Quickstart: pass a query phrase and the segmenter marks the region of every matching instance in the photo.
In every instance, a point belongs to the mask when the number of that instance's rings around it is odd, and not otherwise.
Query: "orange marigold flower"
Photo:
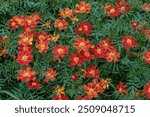
[[[124,36],[122,39],[122,45],[125,45],[126,46],[126,50],[130,50],[131,47],[135,47],[139,45],[138,44],[135,39],[134,37],[130,36]]]
[[[39,53],[43,53],[42,52],[46,53],[48,50],[49,46],[49,42],[47,41],[48,42],[44,42],[36,43],[36,48],[37,48]]]
[[[95,68],[97,67],[94,66],[89,66],[86,68],[86,72],[85,77],[90,78],[98,78],[99,76],[99,70]]]
[[[70,64],[70,66],[76,66],[74,65],[81,66],[84,61],[84,60],[80,54],[72,53],[74,54],[71,54],[69,58]]]
[[[50,34],[49,40],[52,42],[58,42],[56,41],[60,38],[60,34],[57,34],[57,36],[54,32],[54,34]]]
[[[69,9],[70,8],[66,8],[64,9],[63,9],[59,11],[59,15],[63,18],[64,18],[64,19],[72,16],[73,10]]]
[[[130,22],[130,24],[132,27],[133,28],[137,28],[138,25],[139,27],[140,23],[141,22]]]
[[[101,78],[100,81],[102,83],[102,87],[105,89],[109,89],[109,85],[111,80],[110,78],[105,79]]]
[[[54,27],[60,29],[58,30],[62,30],[67,29],[68,24],[65,19],[60,20],[62,19],[57,19],[54,23]]]
[[[32,68],[28,67],[24,69],[21,69],[18,73],[17,79],[23,81],[24,83],[24,81],[28,82],[29,81],[34,77],[35,77],[36,72],[31,70],[31,69]]]
[[[51,28],[50,27],[51,23],[51,20],[49,20],[45,22],[42,26],[43,27]]]
[[[54,48],[52,52],[55,56],[55,59],[58,60],[58,58],[64,58],[65,55],[68,54],[68,47],[66,46],[61,45],[58,45],[54,46]]]
[[[150,100],[150,82],[146,83],[146,84],[143,90],[143,93],[147,95],[147,99],[148,97]]]
[[[127,85],[122,82],[121,82],[117,85],[116,92],[123,94],[125,93],[126,95],[128,92]]]
[[[83,51],[88,51],[91,46],[91,45],[90,41],[85,39],[81,37],[82,38],[77,38],[76,37],[75,42],[73,46],[78,52]]]
[[[62,87],[58,86],[54,88],[54,89],[56,96],[61,97],[63,95],[65,95],[64,91],[65,87],[63,85]]]
[[[23,66],[28,66],[29,64],[33,59],[33,55],[29,52],[19,52],[18,57],[17,55],[17,60],[18,64],[22,65]]]
[[[28,83],[28,88],[31,89],[40,89],[40,84],[39,80],[34,77],[34,78],[31,79]]]
[[[86,13],[90,13],[91,7],[91,5],[87,3],[86,3],[83,1],[80,2],[80,3],[76,5],[75,13],[79,13],[83,14]]]
[[[102,82],[96,81],[95,86],[95,87],[97,91],[97,93],[103,93],[104,91],[104,90]]]
[[[48,41],[50,36],[46,33],[46,32],[42,31],[39,33],[34,34],[36,35],[36,42],[40,42],[38,43],[43,42],[41,43],[46,42]]]
[[[149,64],[150,64],[150,51],[145,51],[147,52],[143,55],[143,59]]]
[[[113,48],[111,49],[113,50],[109,50],[106,54],[105,57],[108,63],[109,62],[113,62],[111,61],[117,62],[119,57],[120,57],[120,53],[115,50],[117,49]]]
[[[98,97],[98,93],[96,88],[95,83],[92,82],[88,83],[88,84],[83,86],[84,93],[88,95],[86,96],[89,96],[92,100],[93,96],[94,98]]]
[[[92,30],[92,26],[90,22],[83,22],[79,24],[78,27],[75,28],[76,33],[75,31],[75,33],[76,35],[81,34],[85,34],[87,37],[90,33],[91,35]]]
[[[30,45],[28,46],[32,45],[33,39],[33,34],[32,34],[22,33],[24,34],[20,34],[19,38],[20,36],[19,42],[18,40],[19,45],[24,45],[22,46]]]
[[[51,81],[55,81],[56,80],[57,72],[51,68],[49,68],[44,74],[45,77],[44,82],[49,82],[49,79]]]

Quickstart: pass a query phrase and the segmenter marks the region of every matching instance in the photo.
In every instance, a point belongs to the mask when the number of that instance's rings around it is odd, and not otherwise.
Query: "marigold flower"
[[[126,50],[130,50],[131,47],[135,47],[139,45],[138,44],[135,39],[134,37],[130,36],[124,36],[122,39],[122,45],[125,45],[126,46]]]
[[[84,61],[86,61],[90,62],[91,60],[95,58],[93,54],[91,52],[87,51],[83,51],[79,53],[83,56]]]
[[[108,62],[113,62],[111,61],[117,62],[119,57],[120,57],[120,53],[116,51],[115,47],[114,49],[110,50],[106,53],[105,58],[107,61]]]
[[[117,85],[116,92],[123,94],[127,94],[128,92],[127,85],[122,82],[121,82]]]
[[[65,55],[68,54],[68,47],[66,46],[61,45],[58,45],[54,46],[54,48],[52,52],[55,56],[55,59],[58,60],[58,58],[64,58]]]
[[[45,27],[50,28],[51,20],[46,21],[43,25],[42,23],[42,27]]]
[[[96,46],[92,49],[91,48],[92,53],[94,53],[96,58],[104,58],[105,56],[104,52],[105,52],[104,48],[101,47],[103,46],[98,46],[100,45]]]
[[[18,47],[18,51],[21,52],[27,52],[31,53],[32,51],[32,47],[28,45],[25,46],[21,45],[19,46]]]
[[[116,5],[128,4],[128,0],[116,0],[115,4],[116,2]]]
[[[116,7],[119,12],[120,15],[122,15],[122,14],[130,11],[130,7],[124,4],[120,5],[119,5]]]
[[[72,15],[70,18],[72,22],[72,24],[74,24],[79,21],[79,20],[76,14],[75,13],[73,14]]]
[[[58,30],[62,30],[67,29],[68,24],[65,19],[60,20],[62,19],[57,19],[54,23],[54,27],[60,29]]]
[[[46,32],[42,31],[39,33],[34,34],[36,35],[36,42],[40,42],[38,43],[43,42],[41,43],[46,42],[44,43],[48,42],[50,36],[46,33]]]
[[[110,49],[113,44],[113,41],[108,38],[103,39],[105,40],[100,40],[99,45],[99,46],[105,50],[102,51]]]
[[[77,100],[91,100],[91,98],[92,97],[88,96],[83,97],[79,96],[78,95]]]
[[[109,85],[111,80],[110,78],[106,78],[106,79],[101,78],[100,81],[102,84],[103,89],[109,89]]]
[[[20,46],[21,45],[25,46],[30,45],[28,46],[32,45],[33,39],[33,34],[22,33],[24,34],[20,34],[19,38],[20,36],[20,38],[18,42]]]
[[[98,78],[99,76],[99,70],[95,68],[97,67],[94,66],[89,66],[86,68],[86,72],[85,77],[88,78]]]
[[[91,7],[91,5],[87,3],[86,3],[83,1],[80,2],[80,3],[76,5],[75,13],[79,13],[83,14],[86,13],[90,13]]]
[[[49,42],[44,43],[46,42],[41,42],[36,44],[36,48],[37,48],[39,53],[43,53],[42,52],[46,53],[48,50],[49,46]]]
[[[139,27],[140,23],[141,22],[130,22],[130,24],[132,27],[133,28],[137,28],[138,25]]]
[[[33,57],[33,55],[31,53],[27,52],[19,52],[19,54],[17,56],[17,60],[18,64],[19,64],[23,66],[28,66],[31,61],[32,63]]]
[[[55,96],[51,99],[54,100],[69,100],[69,97],[66,95],[62,94],[61,96]]]
[[[56,80],[57,72],[51,68],[49,68],[44,74],[45,77],[44,82],[49,82],[49,79],[51,81],[55,81]]]
[[[147,38],[150,40],[150,30],[147,30],[146,33]]]
[[[142,5],[142,9],[146,12],[150,12],[150,3],[146,3]]]
[[[146,51],[146,52],[143,56],[142,58],[149,64],[150,64],[150,51]]]
[[[98,97],[98,93],[96,88],[95,83],[92,82],[88,83],[88,84],[83,86],[84,93],[88,95],[86,96],[89,96],[92,100],[93,96],[94,98]]]
[[[76,33],[75,31],[75,33],[76,35],[81,34],[85,34],[87,36],[91,34],[92,30],[92,26],[90,22],[83,22],[79,24],[78,27],[75,28]]]
[[[143,90],[143,93],[147,95],[147,99],[148,97],[150,100],[150,82],[146,83],[146,84]]]
[[[60,34],[57,34],[57,36],[54,32],[54,34],[50,34],[49,40],[52,42],[58,42],[56,41],[60,38]]]
[[[60,16],[65,19],[72,16],[73,10],[69,9],[70,8],[66,8],[61,10],[60,9],[59,14]]]
[[[29,67],[28,67],[24,69],[21,69],[18,73],[17,79],[23,81],[24,83],[24,81],[28,82],[34,77],[35,77],[36,72],[34,71]]]
[[[28,83],[28,88],[31,89],[40,89],[40,83],[38,79],[34,78],[32,78]]]
[[[72,54],[71,54],[69,58],[70,64],[70,66],[76,66],[74,65],[81,66],[84,61],[83,57],[79,54],[74,53]]]
[[[91,45],[90,41],[85,39],[81,37],[82,38],[77,38],[76,37],[75,42],[73,46],[78,52],[84,51],[88,51],[91,46]]]
[[[104,91],[104,90],[102,82],[96,81],[95,86],[95,87],[97,91],[97,93],[103,93]]]
[[[118,11],[117,7],[114,7],[110,5],[106,5],[105,8],[105,12],[109,13],[110,18],[113,18],[119,15],[119,11]]]

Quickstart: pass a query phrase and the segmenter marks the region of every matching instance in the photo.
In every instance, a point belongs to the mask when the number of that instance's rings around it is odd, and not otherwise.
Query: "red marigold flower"
[[[0,38],[0,44],[3,40],[3,37],[1,35]]]
[[[49,79],[51,81],[55,81],[56,80],[57,72],[51,68],[49,68],[45,73],[44,71],[44,75],[45,77],[44,82],[49,82]]]
[[[140,22],[130,22],[130,25],[133,27],[131,28],[135,28],[140,25]]]
[[[144,60],[149,64],[150,64],[150,51],[146,51],[146,52],[143,57]]]
[[[114,7],[110,5],[108,6],[107,4],[105,7],[105,12],[109,13],[110,18],[113,18],[119,15],[119,11],[118,11],[117,7]]]
[[[62,19],[57,19],[54,23],[54,27],[60,29],[58,30],[63,30],[67,28],[68,24],[65,19],[60,20]]]
[[[111,61],[117,62],[119,57],[120,57],[120,53],[116,51],[115,47],[113,50],[113,47],[111,51],[111,49],[106,53],[105,58],[107,61],[108,62],[113,62]]]
[[[130,11],[130,7],[124,4],[123,4],[121,5],[120,5],[116,7],[119,12],[120,16],[122,14]]]
[[[32,45],[33,39],[33,34],[29,34],[25,33],[24,34],[20,34],[19,38],[20,36],[20,40],[18,41],[19,45],[24,45],[22,46],[30,45],[28,46]]]
[[[97,91],[97,93],[103,93],[104,92],[104,88],[103,87],[102,88],[103,84],[102,82],[96,81],[95,86],[95,87]]]
[[[68,8],[66,8],[64,9],[59,11],[60,16],[65,19],[72,16],[73,12],[74,11]]]
[[[17,57],[17,61],[20,65],[24,66],[28,66],[29,64],[33,59],[33,55],[31,53],[27,52],[19,52],[18,56]]]
[[[35,27],[39,22],[42,18],[43,17],[39,14],[34,14],[36,13],[32,14],[29,16],[25,17],[24,27],[30,27],[34,29]]]
[[[79,96],[78,95],[77,100],[91,100],[91,98],[92,97],[88,96],[83,97]]]
[[[91,45],[90,41],[85,39],[81,37],[82,38],[77,38],[76,37],[75,42],[73,46],[78,52],[83,51],[88,51],[91,46]]]
[[[91,49],[92,53],[95,54],[96,59],[97,58],[104,58],[105,56],[104,51],[105,53],[105,49],[103,48],[101,47],[103,46],[98,46],[100,45],[96,46],[95,47]]]
[[[135,39],[134,37],[130,36],[124,36],[122,39],[122,45],[125,45],[126,46],[126,50],[130,50],[131,47],[135,47],[139,45],[138,44]]]
[[[127,85],[122,82],[121,82],[117,85],[116,92],[123,94],[125,93],[126,95],[128,92]]]
[[[9,21],[8,26],[9,27],[10,27],[14,30],[19,27],[22,26],[23,26],[24,22],[24,17],[22,16],[15,16]]]
[[[88,83],[88,84],[83,86],[84,93],[88,95],[86,96],[89,96],[92,100],[93,96],[94,98],[98,97],[97,89],[96,88],[95,83],[92,82]]]
[[[143,93],[147,95],[147,99],[148,97],[150,100],[150,82],[146,83],[146,85],[143,90]]]
[[[21,52],[27,52],[31,53],[32,51],[32,47],[28,45],[26,46],[21,45],[19,46],[18,47],[18,51]]]
[[[36,72],[31,70],[31,69],[32,68],[28,67],[24,69],[21,69],[18,73],[17,79],[23,81],[24,83],[24,81],[28,82],[29,81],[35,76]]]
[[[54,100],[69,100],[69,97],[63,94],[60,96],[55,96],[51,99]]]
[[[83,14],[86,13],[90,13],[91,7],[91,5],[87,3],[86,3],[83,1],[80,2],[80,3],[76,5],[75,13],[79,13]]]
[[[31,89],[40,89],[40,81],[39,83],[38,79],[36,79],[35,77],[31,79],[28,83],[28,88]]]
[[[99,70],[95,68],[97,67],[94,66],[89,66],[86,68],[86,72],[85,77],[92,78],[98,78],[99,76]]]
[[[43,42],[41,43],[46,42],[48,41],[50,36],[46,33],[46,32],[42,31],[39,33],[34,34],[36,35],[36,42],[40,42],[38,43]]]
[[[75,74],[71,76],[71,80],[74,81],[78,80],[78,74]]]
[[[113,41],[108,38],[103,39],[105,40],[100,40],[99,45],[99,47],[100,45],[102,49],[103,48],[105,50],[111,49],[109,48],[113,45]]]
[[[83,57],[84,61],[88,61],[89,62],[93,59],[95,58],[93,54],[91,52],[87,51],[83,51],[78,54],[81,54]]]
[[[45,52],[45,54],[48,50],[49,46],[49,42],[47,41],[48,42],[44,42],[36,43],[36,48],[37,48],[39,53]]]
[[[79,24],[78,27],[75,28],[76,33],[75,31],[75,33],[76,35],[81,34],[85,34],[87,37],[90,33],[91,35],[92,27],[92,26],[90,22],[83,22]]]
[[[76,66],[74,65],[81,66],[84,61],[83,57],[79,54],[74,53],[72,54],[71,54],[69,58],[70,64],[70,66]]]
[[[64,58],[65,55],[68,54],[68,47],[66,46],[61,45],[58,45],[54,46],[54,48],[52,52],[55,56],[55,59],[58,60],[58,58]]]

